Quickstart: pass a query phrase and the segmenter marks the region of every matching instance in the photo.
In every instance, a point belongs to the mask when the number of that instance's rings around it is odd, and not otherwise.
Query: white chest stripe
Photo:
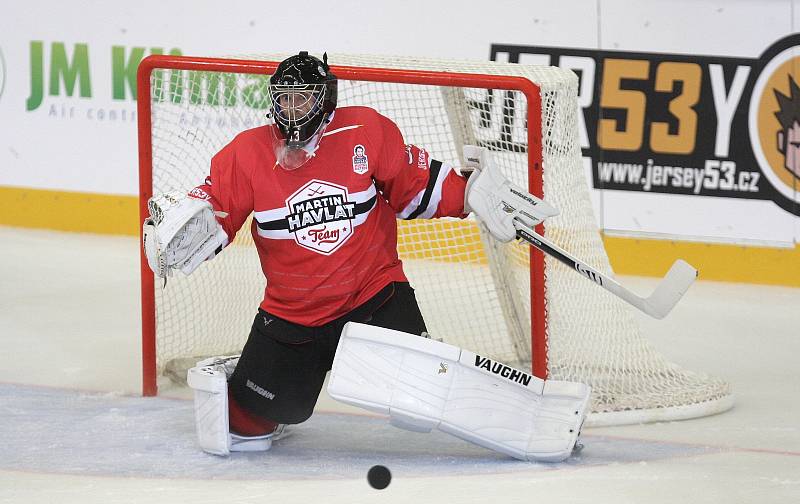
[[[358,128],[363,126],[361,125],[350,125],[352,126],[347,126],[328,131],[326,131],[323,135],[323,137],[335,134],[344,131]]]

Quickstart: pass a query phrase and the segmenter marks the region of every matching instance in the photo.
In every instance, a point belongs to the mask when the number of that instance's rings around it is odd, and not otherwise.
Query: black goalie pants
[[[412,288],[408,283],[395,282],[388,285],[368,301],[346,315],[319,327],[305,327],[279,318],[263,310],[259,310],[236,368],[230,379],[230,392],[240,406],[256,415],[279,423],[294,424],[303,422],[310,417],[321,390],[326,374],[331,368],[342,329],[347,322],[353,321],[414,334],[422,334],[426,328]]]

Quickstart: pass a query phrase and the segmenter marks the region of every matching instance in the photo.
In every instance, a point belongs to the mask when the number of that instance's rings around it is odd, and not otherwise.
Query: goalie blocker
[[[428,432],[435,428],[470,442],[523,460],[557,462],[564,460],[572,453],[588,410],[591,390],[588,385],[563,381],[543,380],[490,359],[448,344],[401,332],[351,322],[346,325],[339,341],[327,390],[330,396],[339,401],[387,415],[394,426],[418,432]]]

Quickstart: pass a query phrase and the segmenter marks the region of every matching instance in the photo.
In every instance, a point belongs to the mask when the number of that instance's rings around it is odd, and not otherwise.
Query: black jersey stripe
[[[258,227],[263,230],[275,230],[288,229],[288,220],[285,218],[275,220],[263,222],[257,222]]]
[[[374,207],[377,200],[377,194],[376,194],[366,201],[361,203],[357,203],[355,206],[354,215],[359,215],[365,213],[369,211]]]
[[[424,193],[420,203],[416,210],[413,211],[405,220],[415,219],[427,209],[429,203],[435,188],[441,167],[442,167],[442,162],[434,159],[432,159],[430,163],[429,176],[428,182]]]

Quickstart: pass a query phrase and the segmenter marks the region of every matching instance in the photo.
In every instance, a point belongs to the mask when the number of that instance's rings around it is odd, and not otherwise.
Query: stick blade
[[[686,261],[679,258],[671,267],[667,274],[650,297],[647,300],[648,309],[647,313],[658,319],[664,318],[672,309],[683,296],[696,279],[698,275],[698,271]]]

